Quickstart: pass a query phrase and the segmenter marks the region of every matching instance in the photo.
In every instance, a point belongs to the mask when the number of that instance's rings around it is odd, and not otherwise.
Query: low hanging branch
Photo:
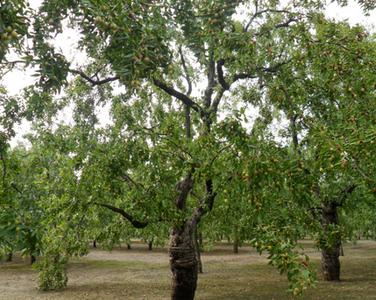
[[[95,204],[106,208],[114,212],[118,213],[123,216],[123,218],[127,220],[131,223],[133,227],[140,229],[144,228],[150,223],[148,222],[143,222],[136,220],[135,219],[135,218],[122,209],[111,205],[100,203],[93,203]]]

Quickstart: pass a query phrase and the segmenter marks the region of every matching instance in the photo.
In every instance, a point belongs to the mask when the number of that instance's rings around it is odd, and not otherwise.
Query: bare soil
[[[68,274],[69,278],[68,287],[60,291],[54,292],[41,292],[36,289],[37,272],[31,268],[27,261],[16,256],[12,263],[0,262],[0,299],[8,300],[27,299],[147,299],[155,300],[162,299],[169,299],[170,289],[170,275],[167,250],[163,248],[157,248],[152,251],[147,251],[147,244],[135,243],[130,251],[125,248],[117,249],[109,252],[98,249],[92,249],[86,257],[74,259],[69,263]],[[281,275],[272,267],[267,264],[266,256],[261,256],[252,248],[248,246],[241,247],[239,254],[232,254],[232,245],[218,244],[211,250],[202,254],[204,273],[200,275],[196,299],[203,300],[252,299],[294,299],[286,292],[288,284],[285,276]],[[342,281],[338,283],[330,283],[319,281],[316,288],[308,291],[299,299],[320,299],[324,300],[351,299],[376,299],[376,242],[368,241],[361,241],[356,244],[347,244],[344,248],[345,256],[341,258],[342,264]],[[301,242],[319,269],[319,253],[308,240]]]

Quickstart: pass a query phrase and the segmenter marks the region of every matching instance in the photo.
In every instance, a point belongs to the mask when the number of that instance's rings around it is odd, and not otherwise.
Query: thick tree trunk
[[[152,239],[148,241],[148,250],[151,251],[153,250],[153,239]]]
[[[30,255],[30,263],[31,265],[35,263],[36,261],[36,257],[34,255]]]
[[[170,266],[172,273],[172,291],[171,300],[193,300],[197,286],[198,268],[198,264],[196,255],[196,251],[194,243],[194,235],[195,227],[192,223],[187,221],[181,228],[173,228],[170,235],[170,245],[169,250],[170,262]]]
[[[321,261],[324,280],[329,281],[339,281],[340,279],[340,267],[339,252],[339,248],[331,249],[322,249],[322,261]]]
[[[93,240],[93,248],[97,248],[96,240]]]
[[[238,254],[239,252],[239,241],[238,226],[234,226],[234,230],[233,233],[234,237],[233,244],[233,252],[234,254]]]
[[[234,254],[238,254],[239,252],[239,248],[238,250],[239,244],[239,242],[237,238],[236,237],[233,243],[233,252]]]
[[[129,243],[127,243],[127,249],[130,250],[131,250],[131,244]]]
[[[339,258],[340,254],[341,242],[340,235],[336,234],[332,245],[323,247],[321,253],[322,251],[322,256],[321,263],[324,280],[329,281],[340,281],[340,262]],[[322,224],[324,232],[328,233],[328,226],[335,225],[339,225],[337,206],[331,203],[323,205],[322,214]]]
[[[6,262],[11,262],[13,257],[13,253],[8,253],[6,257]]]

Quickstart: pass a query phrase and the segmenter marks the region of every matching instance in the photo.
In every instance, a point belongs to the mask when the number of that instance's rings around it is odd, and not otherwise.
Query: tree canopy
[[[362,27],[325,19],[323,1],[177,1],[173,0],[133,1],[115,0],[43,1],[37,12],[29,8],[26,1],[1,1],[0,17],[0,60],[5,70],[21,64],[35,68],[37,81],[16,98],[1,94],[3,138],[1,144],[3,178],[1,192],[1,235],[4,241],[0,246],[4,253],[22,248],[6,237],[19,236],[22,243],[29,239],[17,233],[18,220],[22,218],[23,234],[35,236],[34,246],[25,248],[32,255],[41,255],[40,288],[53,289],[66,285],[65,265],[69,256],[86,254],[89,241],[97,239],[109,247],[132,235],[165,238],[170,229],[169,253],[173,285],[172,299],[194,299],[197,279],[197,227],[213,235],[220,232],[251,242],[260,252],[267,251],[272,264],[287,274],[293,294],[299,294],[314,282],[315,275],[309,265],[309,258],[296,248],[297,240],[311,234],[323,250],[329,249],[354,228],[350,212],[373,209],[375,190],[375,163],[372,158],[376,148],[375,53],[375,37]],[[76,51],[86,54],[87,60],[77,65],[56,48],[52,42],[70,27],[76,31],[78,42]],[[33,131],[29,136],[30,148],[8,148],[7,141],[14,135],[13,124],[25,118],[33,122]],[[346,228],[337,222],[324,222],[322,214],[334,206],[340,207]],[[6,53],[12,50],[20,54],[20,60],[10,61]],[[371,2],[361,1],[366,12],[374,7]],[[69,114],[67,123],[59,119],[60,114]],[[105,125],[100,120],[107,112],[109,121]],[[364,214],[366,224],[369,216]]]

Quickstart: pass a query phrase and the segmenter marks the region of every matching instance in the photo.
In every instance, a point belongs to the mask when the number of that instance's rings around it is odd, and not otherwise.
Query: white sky
[[[344,7],[340,7],[333,3],[328,6],[326,12],[327,16],[339,20],[347,20],[351,25],[360,24],[366,26],[369,30],[374,31],[376,26],[376,11],[371,12],[369,16],[365,16],[362,10],[354,0],[350,0],[348,6]],[[68,29],[56,38],[56,48],[58,49],[72,61],[77,64],[85,60],[85,55],[72,52],[77,41],[77,34],[73,29]],[[10,73],[9,73],[2,79],[2,83],[4,84],[10,94],[18,94],[24,87],[33,83],[32,70],[24,71],[26,70],[16,70]],[[11,143],[13,144],[18,143],[15,141],[22,141],[21,136],[29,130],[29,126],[25,121],[21,125],[17,126],[16,131],[18,135],[17,139]],[[35,9],[41,4],[42,0],[31,0],[30,5]],[[63,116],[64,120],[69,116]]]

